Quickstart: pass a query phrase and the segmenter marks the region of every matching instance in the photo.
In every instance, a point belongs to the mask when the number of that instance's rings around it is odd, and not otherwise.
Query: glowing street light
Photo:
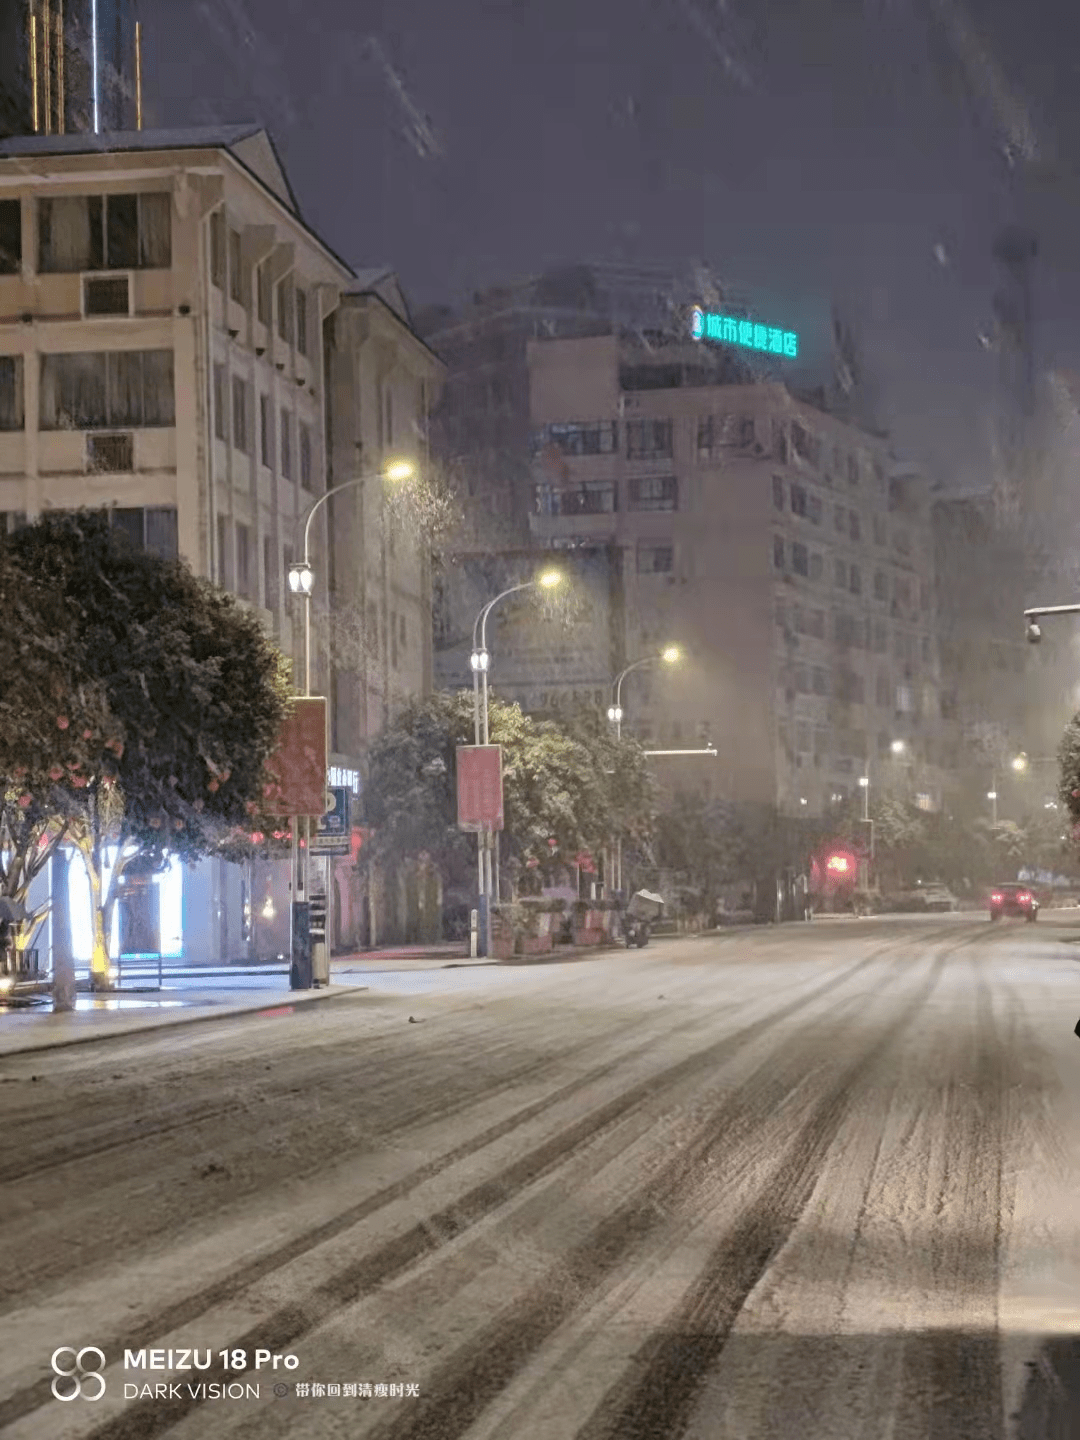
[[[488,617],[498,603],[511,594],[534,588],[550,591],[562,584],[563,576],[560,571],[552,569],[543,572],[533,579],[506,588],[482,607],[474,622],[470,665],[473,675],[474,703],[474,742],[477,746],[489,744],[488,675],[491,665],[491,655],[486,642],[486,625]],[[478,831],[478,885],[483,921],[481,929],[482,954],[490,954],[491,920],[491,903],[494,890],[488,832]]]
[[[623,714],[621,703],[621,686],[625,677],[634,670],[659,661],[668,665],[676,664],[682,657],[682,652],[679,646],[670,643],[659,653],[641,658],[627,666],[617,675],[612,687],[613,694],[612,702],[607,711],[608,720],[615,724],[617,738],[621,738],[621,725]]]
[[[906,742],[902,739],[893,739],[890,747],[891,751],[894,756],[899,756],[906,752]]]

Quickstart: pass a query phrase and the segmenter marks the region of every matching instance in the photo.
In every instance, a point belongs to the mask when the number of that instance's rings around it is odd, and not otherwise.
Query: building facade
[[[0,138],[16,135],[56,135],[78,131],[98,133],[141,129],[141,41],[135,0],[0,0]]]
[[[104,507],[135,542],[166,556],[180,556],[254,610],[302,675],[303,615],[286,582],[289,566],[301,557],[305,516],[347,463],[331,437],[360,439],[359,396],[338,382],[351,363],[340,352],[355,339],[348,324],[336,330],[331,318],[342,307],[357,314],[376,301],[358,291],[357,276],[304,223],[268,136],[252,126],[215,130],[37,137],[0,142],[0,516],[8,528],[48,510]],[[287,949],[287,874],[248,875],[215,860],[185,879],[180,947],[209,961]],[[311,556],[316,576],[312,690],[335,699],[331,763],[358,796],[364,735],[351,718],[365,707],[366,672],[340,673],[327,629],[327,597],[355,586],[366,562],[345,544],[328,549],[329,500],[317,513],[311,529]],[[418,644],[424,605],[416,565],[390,559],[384,585],[408,595]],[[421,390],[396,395],[404,442],[416,456],[424,428]],[[331,911],[339,938],[357,931],[355,896],[335,895]],[[427,354],[402,321],[388,349]],[[402,680],[423,689],[424,668],[417,665]]]
[[[650,666],[627,678],[624,728],[659,747],[690,747],[710,738],[720,751],[718,761],[675,761],[701,770],[691,780],[733,800],[777,805],[784,814],[819,815],[856,793],[860,775],[933,808],[941,801],[940,681],[936,648],[929,488],[916,471],[895,464],[885,439],[799,399],[778,380],[751,380],[689,342],[650,345],[623,335],[530,341],[528,352],[534,455],[531,529],[537,542],[550,548],[614,545],[624,553],[626,662],[678,643],[687,657],[677,668]]]

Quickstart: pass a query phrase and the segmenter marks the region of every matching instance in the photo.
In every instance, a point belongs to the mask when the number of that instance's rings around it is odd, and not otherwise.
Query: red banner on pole
[[[483,746],[457,746],[457,776],[458,828],[468,831],[500,831],[504,828],[503,795],[501,765],[501,747],[497,745]]]
[[[266,765],[263,806],[268,814],[283,816],[324,816],[327,811],[327,765],[328,761],[327,710],[325,697],[299,697],[294,700],[283,724],[277,745]]]

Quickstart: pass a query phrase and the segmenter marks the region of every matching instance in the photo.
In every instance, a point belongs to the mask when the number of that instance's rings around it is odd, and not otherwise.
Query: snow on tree
[[[86,866],[95,910],[91,984],[107,988],[111,969],[107,942],[123,868],[138,854],[162,863],[167,855],[193,860],[216,847],[224,830],[241,824],[257,809],[265,761],[274,747],[289,700],[289,663],[265,635],[257,619],[229,595],[194,575],[184,562],[163,560],[134,547],[99,511],[44,517],[7,538],[0,550],[4,595],[19,605],[18,660],[12,655],[0,699],[0,775],[5,776],[5,815],[22,808],[50,838],[63,833],[77,845]]]
[[[639,840],[647,836],[653,817],[652,789],[640,747],[628,740],[618,741],[582,716],[566,728],[549,721],[537,721],[493,696],[489,698],[490,743],[503,746],[505,829],[502,836],[502,861],[512,873],[543,878],[567,866],[582,852],[598,855],[620,828]],[[456,829],[455,748],[474,743],[472,694],[442,692],[408,706],[372,746],[366,794],[367,817],[375,832],[367,853],[379,863],[394,865],[423,856],[431,857],[447,878],[471,874],[476,840]]]

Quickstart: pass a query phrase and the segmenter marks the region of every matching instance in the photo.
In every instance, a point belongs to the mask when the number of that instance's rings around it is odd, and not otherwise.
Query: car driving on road
[[[1034,922],[1037,918],[1040,903],[1029,886],[1018,883],[1005,883],[993,887],[989,900],[990,919],[995,922],[1005,915],[1023,918],[1029,922]]]

